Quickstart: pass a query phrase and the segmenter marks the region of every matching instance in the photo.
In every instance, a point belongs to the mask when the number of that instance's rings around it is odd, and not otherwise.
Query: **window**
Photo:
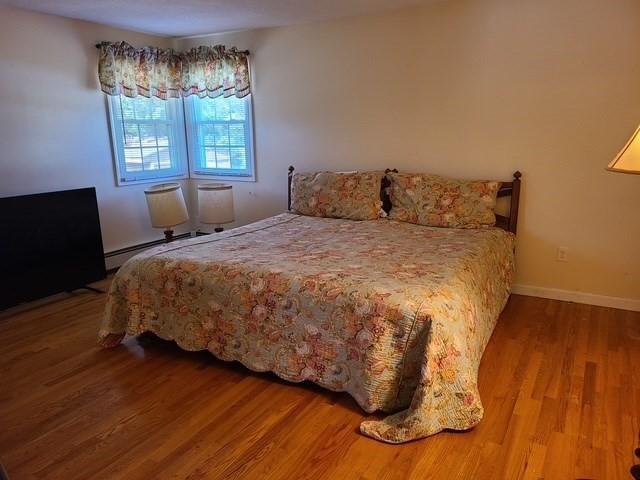
[[[197,178],[213,178],[246,181],[255,181],[253,153],[252,119],[250,95],[240,99],[234,96],[226,98],[221,96],[214,99],[192,96],[185,99],[186,116],[190,163],[191,176]]]
[[[253,151],[252,113],[250,95],[243,98],[232,97],[200,98],[193,95],[184,99],[174,99],[164,100],[142,97],[131,98],[122,95],[108,97],[112,136],[118,185],[123,185],[189,177],[198,178],[209,178],[244,181],[255,181],[255,173]]]
[[[121,95],[108,97],[113,145],[116,163],[117,184],[121,185],[146,182],[170,178],[183,178],[187,176],[187,158],[182,99],[161,100],[154,97],[148,98],[140,96],[131,98]]]

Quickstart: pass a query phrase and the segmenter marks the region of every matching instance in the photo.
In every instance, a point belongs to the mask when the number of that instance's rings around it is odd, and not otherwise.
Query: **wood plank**
[[[238,364],[223,362],[204,352],[184,352],[172,343],[152,338],[127,339],[121,347],[103,352],[95,344],[105,296],[82,294],[0,316],[0,374],[4,388],[0,392],[0,458],[11,478],[85,478],[134,479],[189,478],[314,479],[333,478],[402,479],[407,478],[502,479],[626,478],[640,440],[640,313],[513,295],[501,317],[482,362],[479,381],[486,416],[477,427],[467,432],[448,432],[404,445],[386,445],[359,435],[357,426],[366,415],[348,395],[325,391],[311,384],[289,384],[269,374],[252,373]]]

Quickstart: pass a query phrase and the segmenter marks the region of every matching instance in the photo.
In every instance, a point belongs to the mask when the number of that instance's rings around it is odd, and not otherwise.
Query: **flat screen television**
[[[0,198],[0,217],[2,227],[0,233],[0,267],[2,279],[0,291],[0,309],[5,309],[15,305],[61,292],[74,290],[106,277],[104,256],[95,187]]]

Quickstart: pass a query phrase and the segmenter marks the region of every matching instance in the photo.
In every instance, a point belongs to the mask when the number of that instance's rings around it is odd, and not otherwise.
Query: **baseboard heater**
[[[134,245],[130,246],[104,253],[105,260],[123,255],[129,254],[144,250],[155,246],[164,244],[166,239],[159,239]],[[191,232],[179,234],[174,236],[174,240],[182,239],[191,237]],[[108,268],[106,273],[113,273],[119,269],[119,266],[115,266],[117,267]]]

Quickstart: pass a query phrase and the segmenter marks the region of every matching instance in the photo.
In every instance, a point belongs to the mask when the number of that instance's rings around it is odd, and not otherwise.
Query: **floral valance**
[[[100,50],[99,57],[98,74],[102,91],[109,95],[124,95],[128,97],[135,97],[139,95],[164,99],[193,95],[201,97],[235,96],[240,98],[250,94],[250,79],[248,63],[248,53],[232,48],[228,49],[221,45],[196,47],[184,52],[152,47],[135,48],[125,42],[103,42],[97,46]]]

